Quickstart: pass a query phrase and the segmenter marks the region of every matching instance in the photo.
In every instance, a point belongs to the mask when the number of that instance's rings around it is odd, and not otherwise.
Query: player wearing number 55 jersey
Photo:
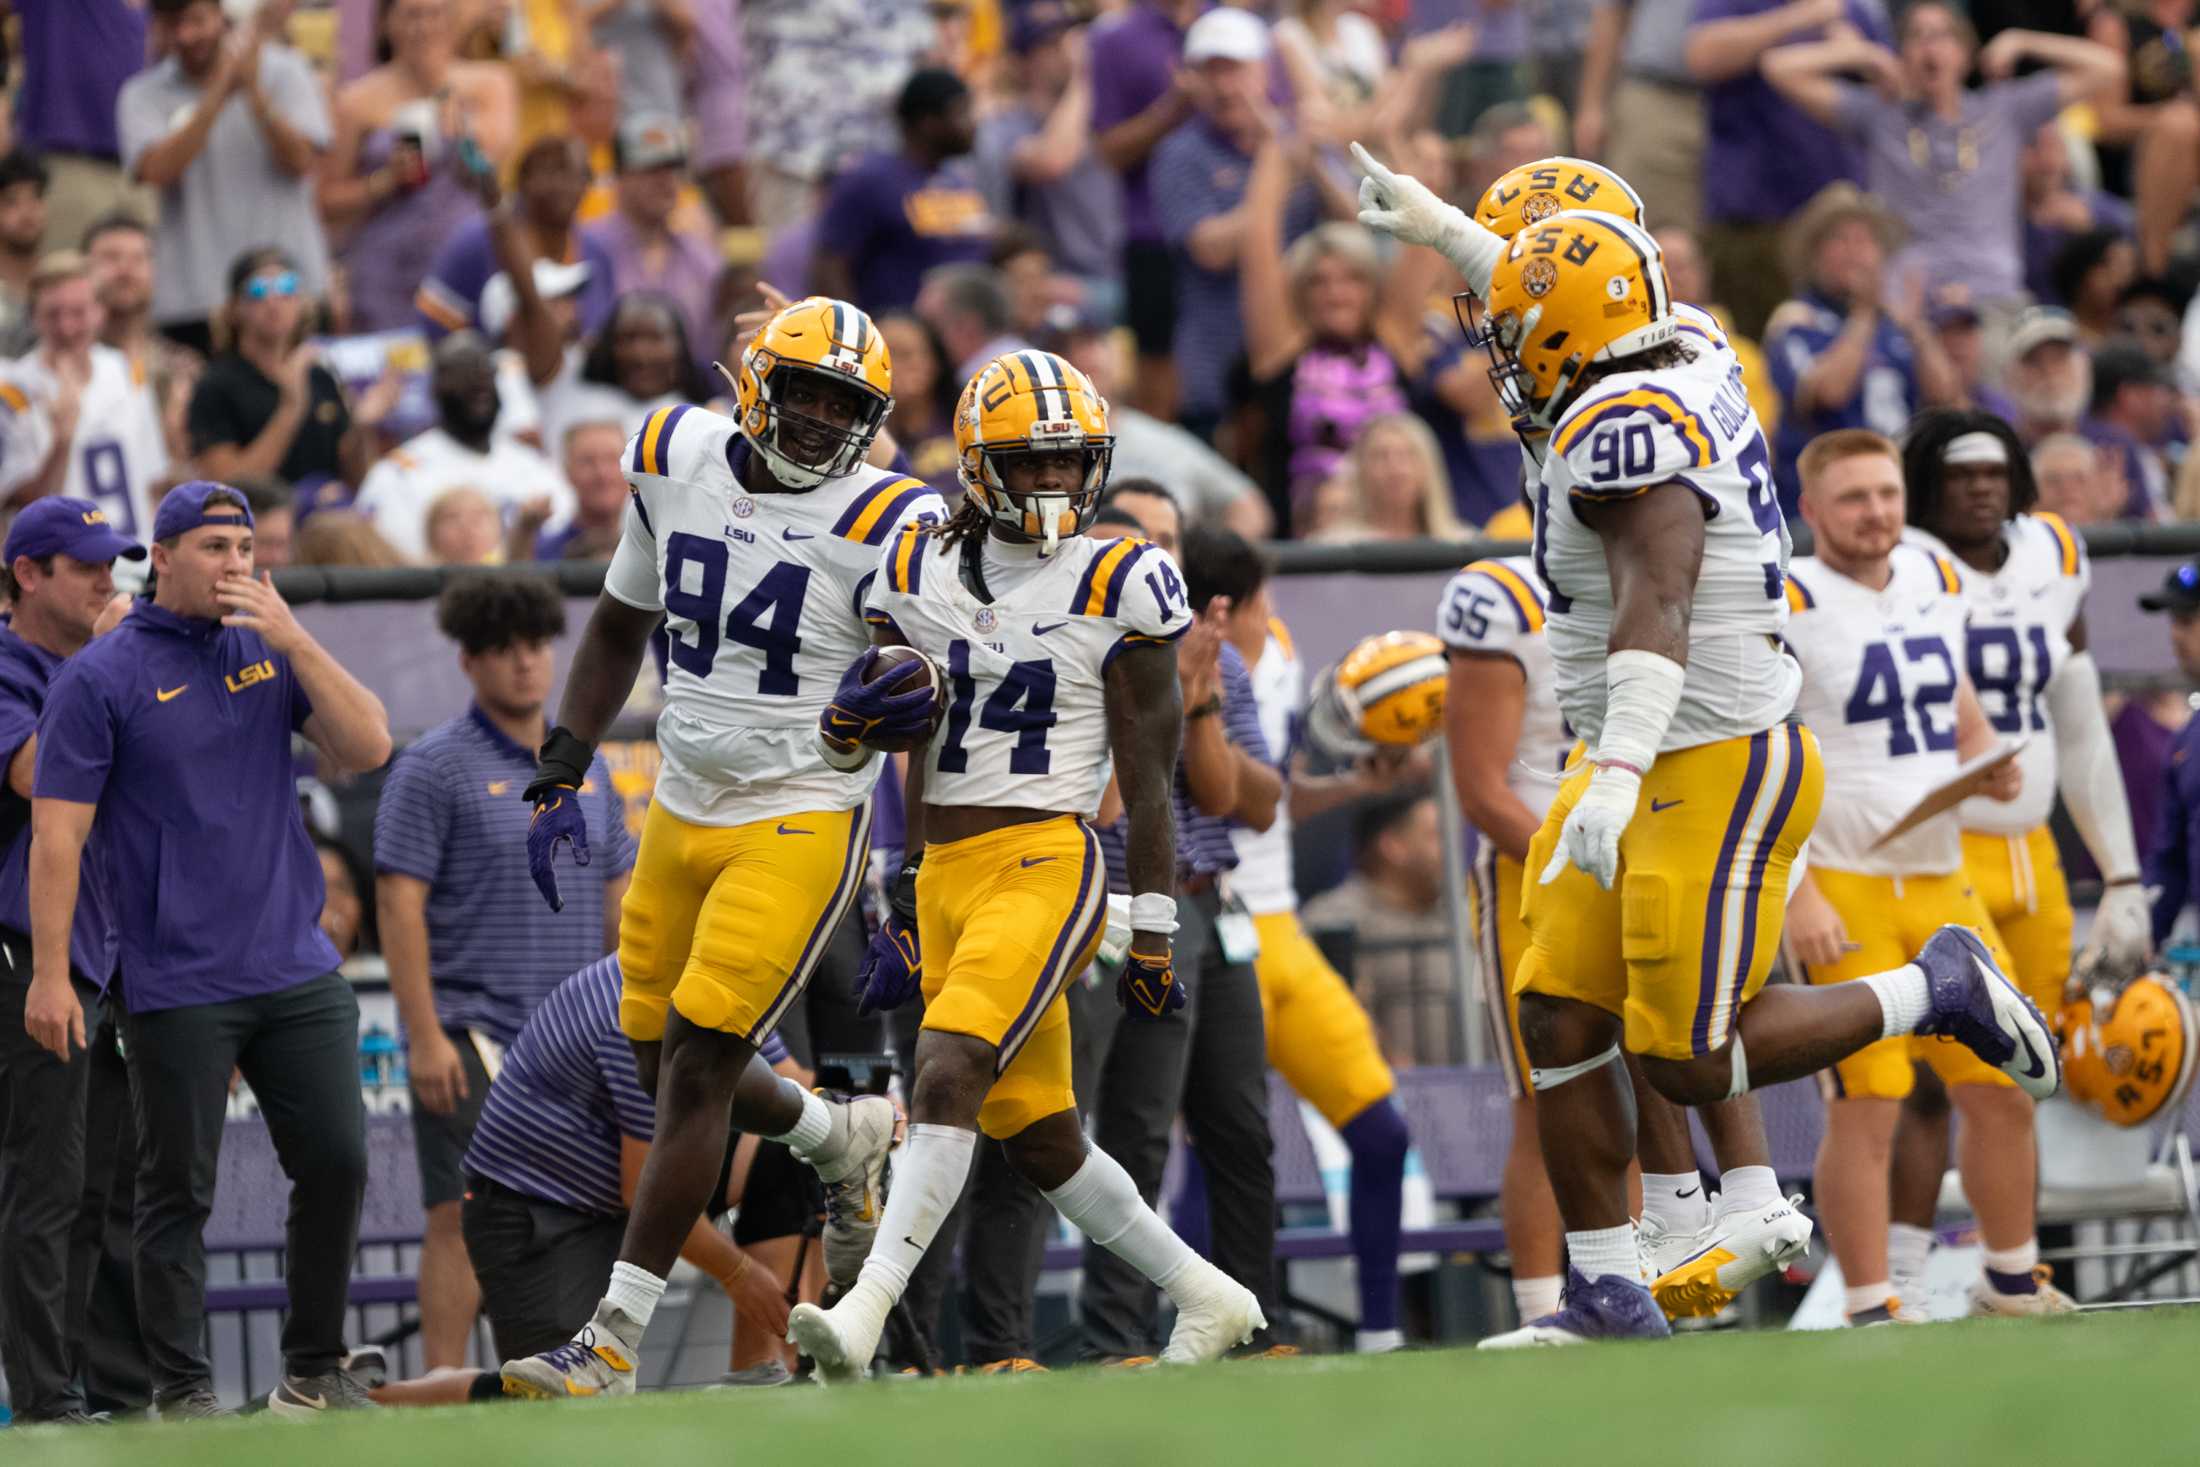
[[[1998,972],[1977,938],[1946,928],[1914,963],[1845,988],[1762,990],[1778,937],[1791,866],[1816,817],[1824,778],[1814,738],[1789,719],[1801,674],[1777,640],[1786,619],[1787,534],[1771,489],[1764,437],[1738,385],[1690,369],[1697,353],[1681,340],[1656,243],[1639,227],[1604,214],[1559,214],[1521,230],[1497,261],[1475,334],[1523,425],[1551,435],[1536,489],[1536,566],[1545,586],[1559,707],[1585,744],[1527,852],[1529,947],[1515,981],[1547,1169],[1566,1225],[1571,1268],[1566,1306],[1491,1344],[1563,1343],[1604,1335],[1663,1335],[1665,1318],[1639,1279],[1638,1243],[1627,1210],[1626,1165],[1632,1151],[1619,1046],[1636,1054],[1648,1081],[1671,1101],[1696,1106],[1804,1075],[1886,1035],[1948,1031],[2047,1092],[2055,1087],[2054,1050],[2044,1022]],[[1740,1262],[1712,1252],[1701,1285],[1708,1296]],[[1785,1207],[1769,1177],[1751,1206]]]
[[[729,1125],[786,1142],[827,1181],[826,1264],[838,1282],[850,1282],[877,1225],[878,1183],[895,1116],[883,1097],[831,1104],[749,1062],[782,1013],[794,1002],[858,889],[868,854],[869,773],[828,767],[813,736],[841,671],[868,639],[859,604],[882,547],[906,524],[941,520],[945,505],[919,482],[867,468],[865,458],[892,404],[887,348],[867,316],[844,303],[814,296],[778,311],[742,355],[734,419],[682,405],[654,412],[624,451],[632,495],[619,544],[527,797],[537,804],[528,855],[548,901],[558,906],[552,859],[565,840],[586,861],[586,831],[574,795],[593,748],[625,701],[660,616],[671,638],[666,702],[657,731],[663,762],[621,916],[621,1022],[659,1105],[658,1129],[606,1299],[572,1344],[504,1366],[508,1390],[535,1397],[632,1391],[641,1336],[683,1239],[704,1205],[724,1152]]]
[[[1184,1001],[1170,965],[1175,860],[1170,789],[1182,719],[1173,644],[1192,620],[1178,571],[1165,551],[1138,539],[1087,539],[1113,450],[1106,405],[1083,374],[1058,357],[1032,350],[996,357],[967,386],[954,416],[965,504],[943,529],[905,529],[887,548],[865,602],[877,642],[912,646],[946,670],[947,713],[925,748],[911,757],[906,800],[910,852],[922,852],[916,872],[903,871],[864,997],[877,1006],[906,1001],[920,981],[927,1006],[915,1053],[910,1130],[876,1244],[855,1287],[832,1310],[797,1305],[789,1334],[832,1383],[867,1371],[886,1317],[963,1188],[978,1129],[1002,1141],[1009,1162],[1079,1228],[1169,1292],[1179,1313],[1164,1359],[1190,1364],[1220,1355],[1266,1323],[1253,1294],[1191,1251],[1150,1209],[1121,1165],[1085,1141],[1071,1089],[1069,1017],[1063,989],[1091,960],[1106,921],[1106,871],[1091,820],[1113,765],[1127,806],[1131,941],[1120,993],[1131,1018],[1167,1022]],[[837,758],[859,758],[839,717],[820,728]],[[835,713],[858,714],[866,692],[852,675]]]
[[[1787,642],[1805,669],[1800,711],[1822,739],[1828,790],[1808,865],[1788,907],[1788,947],[1812,984],[1836,984],[1898,964],[1945,923],[1980,931],[2005,968],[2009,960],[1964,870],[1962,837],[1952,810],[1883,845],[1880,839],[1912,806],[1953,777],[1960,762],[1994,748],[1996,736],[1962,667],[1966,614],[1961,576],[1949,558],[1903,542],[1904,486],[1896,446],[1873,432],[1851,429],[1822,434],[1800,455],[1801,508],[1816,537],[1818,555],[1789,567]],[[1829,1101],[1828,1124],[1816,1170],[1816,1195],[1845,1277],[1850,1321],[1869,1324],[1895,1317],[1902,1304],[1889,1269],[1890,1152],[1902,1098],[1913,1086],[1913,1056],[1940,1073],[1965,1121],[1964,1175],[1988,1249],[2020,1248],[2033,1238],[2032,1102],[2004,1074],[1951,1040],[1895,1037],[1865,1047],[1821,1073]],[[1993,795],[2004,802],[2021,787],[2013,764],[1999,772]]]

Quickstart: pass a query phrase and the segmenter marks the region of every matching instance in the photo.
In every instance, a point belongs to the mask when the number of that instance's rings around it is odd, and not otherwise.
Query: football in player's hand
[[[922,691],[930,692],[930,713],[921,726],[921,733],[906,731],[897,734],[881,729],[863,741],[870,747],[888,752],[903,752],[926,746],[937,727],[945,707],[945,680],[932,658],[910,646],[879,647],[865,669],[864,681],[867,688],[877,688],[892,697]]]

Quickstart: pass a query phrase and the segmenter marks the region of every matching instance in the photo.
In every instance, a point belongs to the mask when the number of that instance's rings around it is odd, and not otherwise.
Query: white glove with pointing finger
[[[1603,889],[1612,890],[1618,876],[1620,838],[1636,810],[1642,777],[1630,769],[1614,765],[1597,765],[1586,789],[1563,822],[1556,848],[1539,878],[1542,885],[1554,882],[1570,864],[1592,877]]]
[[[1409,174],[1397,173],[1375,160],[1359,142],[1350,144],[1351,156],[1364,175],[1359,188],[1359,223],[1406,243],[1432,247],[1454,259],[1453,252],[1467,238],[1468,216]]]

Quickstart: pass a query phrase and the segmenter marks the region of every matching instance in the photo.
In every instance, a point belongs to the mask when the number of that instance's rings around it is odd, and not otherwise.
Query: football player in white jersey
[[[54,493],[95,501],[119,533],[141,539],[152,525],[151,487],[170,465],[157,400],[141,366],[97,339],[102,318],[89,268],[75,252],[62,252],[43,263],[31,282],[31,314],[39,341],[34,351],[0,365],[0,497]]]
[[[1939,411],[1920,416],[1904,444],[1911,525],[1958,561],[1971,614],[1965,665],[1995,732],[2029,740],[2019,759],[2025,788],[2013,803],[1968,800],[1960,810],[1966,870],[2015,964],[2011,975],[2044,1011],[2060,1008],[2071,973],[2074,916],[2048,818],[2058,792],[2106,884],[2079,967],[2138,972],[2151,950],[2151,931],[2125,789],[2103,706],[2100,675],[2088,650],[2083,604],[2091,573],[2082,542],[2059,517],[2033,508],[2037,496],[2028,458],[2012,430],[1992,414]],[[2037,1267],[2037,1245],[2028,1239],[2019,1247],[1989,1248],[1971,1302],[1981,1314],[2060,1312],[2071,1305]],[[1896,1191],[1921,1198],[1936,1195],[1924,1173],[1942,1167],[1945,1146],[1902,1147],[1897,1154],[1920,1174]],[[1932,1218],[1921,1210],[1897,1221],[1929,1230]]]
[[[1789,719],[1801,673],[1781,647],[1788,538],[1771,486],[1765,440],[1738,382],[1690,370],[1697,348],[1681,341],[1656,244],[1640,227],[1606,214],[1562,213],[1520,231],[1495,263],[1476,340],[1491,353],[1493,381],[1523,427],[1551,435],[1536,487],[1536,568],[1548,594],[1548,637],[1561,711],[1583,742],[1523,864],[1536,878],[1523,897],[1530,942],[1515,980],[1546,1166],[1568,1231],[1569,1281],[1561,1310],[1486,1343],[1507,1346],[1666,1333],[1665,1316],[1644,1284],[1625,1180],[1635,1143],[1620,1055],[1623,1042],[1654,1087],[1675,1103],[1696,1106],[1811,1073],[1881,1037],[1916,1032],[1952,1034],[2039,1093],[2052,1093],[2060,1072],[2045,1020],[1998,972],[1985,945],[1961,927],[1942,929],[1913,963],[1836,988],[1763,990],[1781,927],[1790,870],[1816,816],[1824,778],[1813,737]],[[1723,1205],[1785,1207],[1770,1180]],[[1727,1284],[1714,1252],[1700,1281],[1706,1294]]]
[[[1162,1360],[1186,1365],[1215,1358],[1265,1325],[1255,1296],[1191,1250],[1146,1204],[1123,1167],[1086,1141],[1073,1097],[1066,985],[1091,961],[1106,923],[1106,870],[1092,820],[1113,765],[1129,816],[1130,944],[1118,991],[1130,1019],[1166,1022],[1185,1000],[1171,970],[1175,860],[1170,790],[1182,719],[1173,643],[1192,623],[1183,585],[1168,552],[1135,537],[1098,542],[1083,535],[1099,503],[1112,447],[1105,404],[1082,373],[1055,355],[1029,350],[996,357],[966,387],[954,417],[965,503],[946,527],[905,529],[889,544],[864,601],[879,645],[911,645],[945,671],[949,706],[926,747],[910,759],[905,808],[915,875],[906,867],[881,941],[890,959],[873,966],[865,1002],[888,1008],[922,991],[927,1002],[915,1054],[909,1130],[877,1240],[855,1286],[832,1309],[797,1305],[789,1334],[829,1383],[858,1379],[869,1369],[886,1316],[962,1193],[978,1131],[1000,1140],[1011,1164],[1087,1235],[1140,1270],[1175,1301],[1179,1316]],[[871,659],[863,659],[818,727],[835,762],[863,760],[872,717],[848,705]]]
[[[1966,611],[1962,576],[1948,557],[1902,539],[1906,509],[1899,449],[1877,433],[1853,428],[1821,435],[1800,454],[1801,509],[1815,536],[1817,554],[1789,565],[1787,643],[1805,673],[1798,711],[1821,738],[1828,793],[1812,841],[1809,868],[1789,898],[1788,949],[1812,984],[1838,983],[1897,964],[1948,922],[1979,930],[2006,971],[2011,962],[1966,872],[1957,812],[1951,810],[1892,840],[1881,839],[1911,807],[1953,777],[1959,764],[1994,748],[1998,739],[1962,666]],[[1907,1316],[1889,1275],[1890,1157],[1901,1100],[1912,1089],[1915,1059],[1940,1074],[1964,1120],[1963,1177],[1988,1249],[2019,1247],[2033,1239],[2033,1101],[2005,1075],[1947,1039],[1889,1038],[1851,1054],[1820,1074],[1829,1115],[1816,1169],[1815,1194],[1846,1282],[1849,1322],[1863,1325]],[[1989,799],[2004,803],[2018,796],[2023,778],[2013,761],[1995,771]]]
[[[1714,1211],[1706,1199],[1686,1118],[1629,1067],[1637,1098],[1637,1144],[1644,1175],[1641,1237],[1645,1268],[1661,1305],[1674,1316],[1715,1314],[1740,1290],[1804,1247],[1809,1221],[1796,1207],[1754,1203],[1777,1187],[1758,1103],[1747,1094],[1699,1108],[1706,1133],[1721,1168],[1721,1206]],[[1566,209],[1607,214],[1643,226],[1644,201],[1622,177],[1592,162],[1560,156],[1538,159],[1503,174],[1484,191],[1471,220],[1416,184],[1382,169],[1363,153],[1362,223],[1442,251],[1478,298],[1486,291],[1492,262],[1489,241],[1507,241],[1530,224]],[[1672,302],[1675,330],[1692,348],[1690,360],[1674,370],[1693,371],[1718,391],[1730,384],[1746,399],[1741,366],[1718,322],[1696,306]],[[1529,1242],[1530,1259],[1556,1261],[1556,1238],[1548,1205],[1532,1201],[1544,1184],[1527,1180],[1536,1148],[1523,1146],[1513,1193],[1525,1237],[1546,1236],[1548,1243]],[[1526,484],[1538,481],[1548,432],[1516,415]],[[1518,824],[1520,807],[1489,808],[1506,800],[1503,780],[1486,779],[1479,793],[1484,815],[1507,827]],[[1488,722],[1477,721],[1453,742],[1474,741],[1488,759],[1506,757]],[[1532,828],[1493,866],[1492,882],[1512,876]],[[1503,654],[1475,672],[1472,682],[1508,682]],[[1481,693],[1502,690],[1463,688],[1464,701],[1447,700],[1447,708],[1477,709]],[[1533,1119],[1524,1104],[1515,1110],[1516,1142],[1530,1136]],[[1555,1285],[1545,1278],[1526,1291],[1532,1303],[1548,1296]],[[1545,808],[1556,785],[1544,789],[1534,809]],[[1500,948],[1517,963],[1519,948]]]
[[[789,1144],[827,1183],[826,1265],[838,1282],[850,1282],[877,1227],[880,1176],[895,1124],[891,1101],[867,1096],[845,1105],[809,1093],[749,1060],[805,984],[864,876],[874,770],[840,771],[824,760],[814,730],[845,668],[869,639],[859,607],[880,550],[906,524],[941,521],[945,504],[921,482],[868,467],[864,458],[891,407],[891,367],[882,337],[859,309],[816,296],[779,310],[744,351],[736,383],[737,419],[682,405],[656,410],[625,450],[632,495],[620,540],[527,796],[536,806],[528,858],[548,902],[559,907],[553,861],[561,843],[585,863],[587,833],[575,795],[593,750],[625,702],[660,618],[671,638],[666,703],[656,734],[663,759],[621,918],[622,1024],[658,1103],[658,1128],[606,1298],[571,1344],[503,1366],[509,1393],[540,1397],[632,1392],[641,1339],[682,1239],[706,1201],[732,1126]]]

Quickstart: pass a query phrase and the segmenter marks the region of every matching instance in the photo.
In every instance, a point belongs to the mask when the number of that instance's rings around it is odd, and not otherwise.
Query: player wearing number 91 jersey
[[[1171,778],[1182,723],[1173,644],[1192,620],[1177,569],[1165,551],[1137,539],[1088,540],[1113,448],[1106,405],[1080,371],[1046,352],[1013,352],[990,361],[965,389],[954,417],[966,502],[944,528],[903,530],[887,547],[865,601],[878,643],[910,645],[947,671],[948,707],[926,750],[911,756],[906,805],[913,862],[900,876],[865,978],[865,1002],[892,1005],[922,991],[926,1004],[915,1055],[909,1135],[874,1247],[854,1288],[829,1311],[803,1304],[790,1313],[790,1335],[830,1383],[866,1372],[886,1318],[964,1186],[978,1130],[1001,1140],[1010,1163],[1080,1228],[1172,1295],[1179,1315],[1164,1359],[1184,1364],[1215,1358],[1265,1324],[1253,1295],[1193,1253],[1147,1206],[1124,1168],[1085,1141],[1072,1091],[1066,986],[1093,958],[1107,917],[1106,872],[1091,818],[1114,763],[1129,815],[1130,947],[1119,991],[1133,1020],[1167,1021],[1182,1001],[1169,962],[1175,910]],[[826,740],[864,714],[877,679],[838,694]]]

